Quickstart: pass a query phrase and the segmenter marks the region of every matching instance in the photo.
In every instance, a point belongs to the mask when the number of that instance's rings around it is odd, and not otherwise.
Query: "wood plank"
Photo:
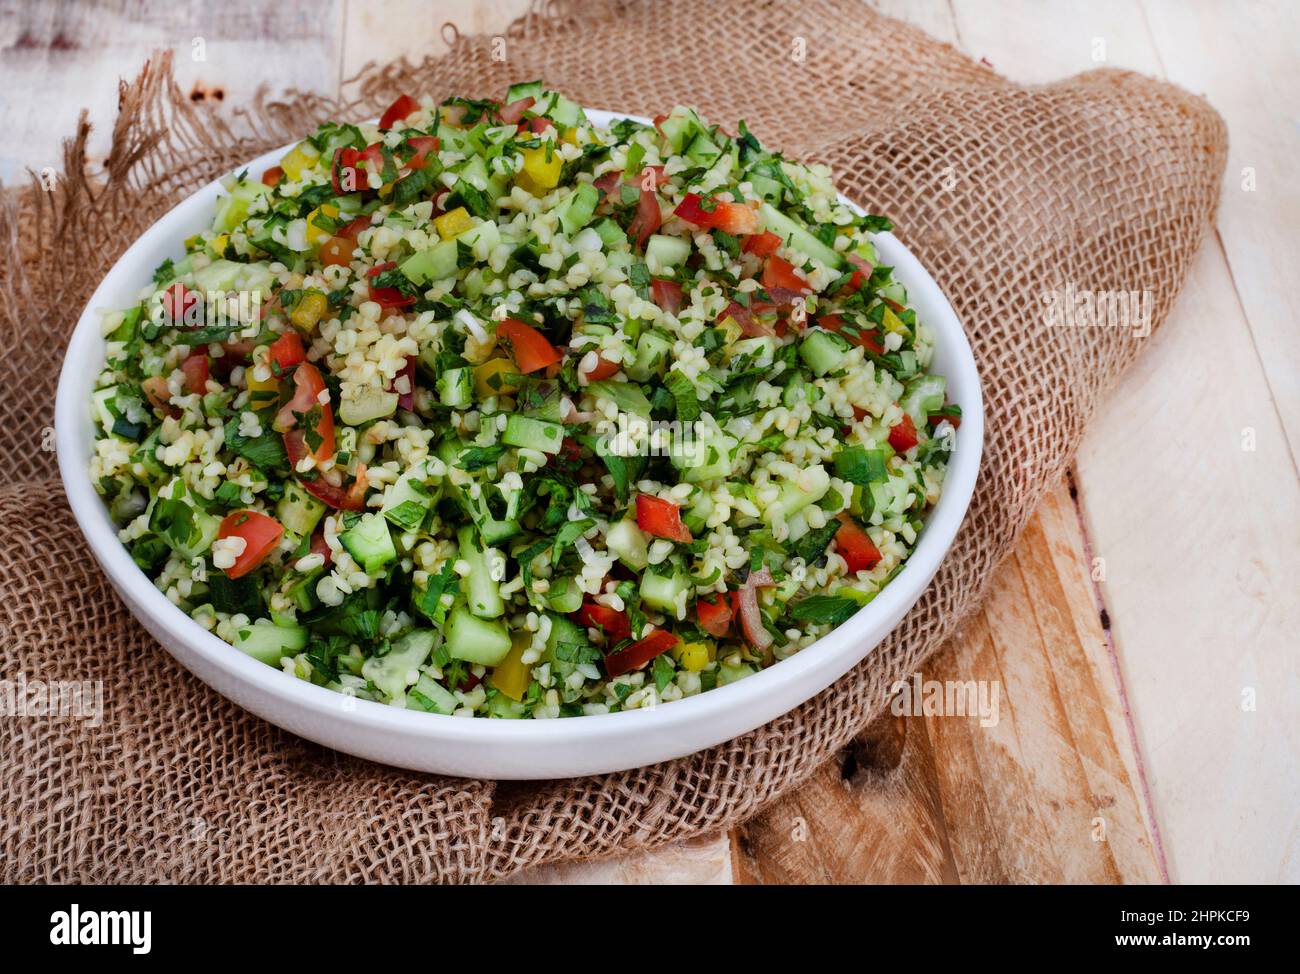
[[[1300,880],[1300,742],[1296,714],[1300,683],[1294,643],[1300,628],[1300,492],[1286,441],[1220,250],[1212,245],[1203,250],[1170,320],[1107,404],[1083,443],[1079,459],[1081,500],[1096,553],[1105,563],[1103,594],[1112,611],[1113,632],[1175,882],[1295,882]]]
[[[923,680],[984,682],[997,696],[997,722],[953,715],[883,716],[858,737],[838,762],[822,768],[809,784],[737,831],[738,880],[757,882],[1160,882],[1161,872],[1142,797],[1138,766],[1107,641],[1093,598],[1087,553],[1072,501],[1064,484],[1050,496],[997,580],[987,605],[922,673]]]
[[[170,3],[115,2],[90,5],[58,0],[54,2],[16,5],[0,21],[0,61],[9,94],[0,105],[0,181],[10,185],[23,178],[26,168],[61,167],[61,140],[75,130],[79,109],[86,107],[96,125],[89,147],[90,162],[99,164],[106,154],[116,110],[119,78],[134,76],[152,52],[163,49],[174,50],[177,83],[197,101],[215,104],[248,102],[263,82],[278,88],[291,87],[336,93],[340,68],[342,0],[327,0],[309,5],[283,4],[264,5],[246,0],[216,4],[192,0]],[[22,92],[39,92],[41,97],[20,97]]]
[[[1241,302],[1280,419],[1287,433],[1293,464],[1300,455],[1300,330],[1294,326],[1300,315],[1300,299],[1295,288],[1280,285],[1291,279],[1300,260],[1300,195],[1294,188],[1295,159],[1300,156],[1300,128],[1294,112],[1300,96],[1300,60],[1295,56],[1300,39],[1300,7],[1292,3],[1270,2],[1230,15],[1212,4],[1146,0],[1144,6],[1154,44],[1169,79],[1205,96],[1229,121],[1229,159],[1218,223],[1219,235],[1231,269],[1231,280]]]

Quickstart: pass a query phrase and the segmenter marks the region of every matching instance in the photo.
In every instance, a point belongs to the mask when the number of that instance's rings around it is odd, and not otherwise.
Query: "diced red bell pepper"
[[[696,605],[698,619],[701,628],[710,634],[718,638],[724,637],[729,631],[733,615],[733,611],[725,595],[717,601],[710,601],[702,598],[697,600]]]
[[[403,121],[411,114],[419,109],[419,104],[412,98],[405,94],[401,94],[384,113],[379,122],[379,128],[386,130],[391,129],[399,122]]]
[[[682,543],[692,542],[692,535],[682,521],[679,506],[669,501],[647,494],[639,494],[636,498],[637,522],[640,529],[654,536]]]
[[[220,523],[217,537],[221,539],[239,537],[245,540],[245,550],[236,557],[235,564],[226,570],[227,575],[233,579],[241,577],[256,569],[276,548],[284,534],[284,527],[273,518],[254,510],[240,510],[227,515]]]
[[[653,279],[651,283],[651,292],[654,303],[667,313],[675,315],[680,311],[684,297],[681,284],[673,280]]]
[[[625,612],[588,600],[573,614],[574,620],[586,627],[600,629],[606,634],[612,645],[628,637],[631,631],[629,617]]]
[[[279,368],[283,373],[305,361],[305,350],[299,334],[294,330],[280,335],[269,347],[269,357]]]
[[[180,365],[185,378],[185,388],[188,393],[202,395],[206,393],[206,384],[210,375],[208,355],[193,349],[190,354]]]
[[[673,647],[679,641],[677,636],[663,629],[654,631],[642,639],[620,651],[606,656],[604,661],[607,674],[611,679],[639,668]]]
[[[562,360],[562,354],[538,331],[530,325],[512,318],[505,318],[497,326],[497,337],[510,345],[512,357],[521,374],[527,374],[545,368]]]
[[[783,288],[802,293],[809,293],[812,289],[808,282],[797,274],[793,266],[789,262],[778,256],[772,255],[766,259],[761,279],[762,286],[767,289],[778,288]]]
[[[314,427],[314,434],[320,438],[320,442],[312,454],[317,461],[323,462],[335,454],[335,435],[331,404],[327,401],[321,402],[321,394],[327,389],[318,369],[313,364],[304,361],[294,369],[294,395],[278,412],[272,427],[286,435],[286,450],[290,450],[289,433],[294,431],[298,423],[298,417],[312,415],[314,410],[319,410]],[[297,430],[302,436],[303,456],[307,452],[305,431]]]
[[[769,257],[778,249],[783,241],[777,234],[767,231],[746,237],[741,249],[745,252],[753,254],[761,258]]]
[[[880,561],[882,556],[865,530],[847,515],[840,515],[841,526],[834,537],[836,550],[845,561],[849,571],[853,573],[863,570],[871,570]]]
[[[917,432],[913,421],[910,415],[904,414],[900,422],[891,428],[888,438],[889,443],[897,452],[902,453],[916,446],[918,442]]]
[[[278,166],[273,166],[264,171],[261,177],[261,182],[268,187],[274,188],[282,179],[284,175],[283,169]]]

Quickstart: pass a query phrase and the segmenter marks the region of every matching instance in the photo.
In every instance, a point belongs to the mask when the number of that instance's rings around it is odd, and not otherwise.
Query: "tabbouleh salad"
[[[734,136],[681,107],[647,125],[627,120],[596,126],[573,101],[534,82],[512,86],[504,102],[399,98],[376,125],[327,122],[266,172],[230,175],[210,228],[185,241],[185,258],[163,263],[135,307],[105,314],[106,364],[92,396],[98,434],[90,471],[135,562],[175,604],[235,648],[291,675],[356,697],[442,714],[507,718],[579,716],[654,706],[742,679],[806,647],[868,603],[901,570],[940,491],[961,415],[929,368],[933,339],[871,243],[890,223],[842,205],[825,166],[796,164],[765,148],[741,121]]]

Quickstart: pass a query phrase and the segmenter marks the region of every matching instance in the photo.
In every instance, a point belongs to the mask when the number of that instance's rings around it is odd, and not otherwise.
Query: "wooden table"
[[[997,681],[1001,720],[986,729],[975,718],[884,716],[802,789],[735,832],[612,862],[541,869],[521,878],[532,882],[1300,882],[1300,668],[1295,650],[1300,629],[1300,329],[1296,329],[1300,207],[1293,169],[1300,152],[1300,16],[1283,0],[1236,9],[1204,0],[1096,0],[1089,4],[963,0],[876,3],[1020,81],[1047,81],[1103,65],[1136,69],[1204,93],[1227,120],[1232,144],[1217,233],[1205,245],[1171,319],[1090,430],[1069,481],[1053,492],[998,577],[991,599],[925,671],[925,679]],[[440,25],[455,16],[463,30],[501,30],[525,1],[460,2],[192,3],[5,4],[13,13],[0,21],[0,181],[58,163],[58,137],[72,130],[79,107],[89,106],[100,127],[93,149],[103,154],[120,75],[133,73],[151,49],[175,48],[180,82],[196,98],[240,102],[261,82],[329,91],[369,60],[444,50]]]

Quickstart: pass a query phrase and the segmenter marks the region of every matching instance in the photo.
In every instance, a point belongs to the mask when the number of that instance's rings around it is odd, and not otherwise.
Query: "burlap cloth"
[[[104,680],[105,721],[0,717],[0,877],[7,881],[473,881],[504,877],[528,865],[625,852],[734,825],[808,777],[880,709],[894,680],[910,675],[976,604],[1046,488],[1058,482],[1099,399],[1142,348],[1133,328],[1045,327],[1041,295],[1052,289],[1151,291],[1156,326],[1164,320],[1214,212],[1226,155],[1225,125],[1205,102],[1177,88],[1126,72],[1099,70],[1047,86],[1021,87],[916,30],[850,2],[721,4],[656,1],[642,6],[555,8],[520,21],[501,39],[461,36],[445,57],[372,69],[346,85],[340,101],[292,92],[221,116],[191,104],[173,84],[165,56],[124,87],[105,178],[89,179],[82,164],[87,124],[68,145],[65,171],[54,191],[29,190],[1,212],[0,428],[9,446],[0,453],[0,678]],[[988,423],[983,472],[965,525],[934,583],[899,628],[856,669],[804,706],[744,737],[682,760],[598,778],[509,787],[398,771],[328,752],[248,715],[194,679],[136,625],[98,572],[62,499],[47,431],[65,337],[98,280],[125,247],[157,217],[196,187],[331,116],[374,118],[397,92],[501,96],[509,81],[543,77],[586,105],[654,114],[684,101],[727,126],[744,117],[762,141],[831,166],[849,197],[896,219],[899,235],[934,275],[964,321],[983,377]]]

